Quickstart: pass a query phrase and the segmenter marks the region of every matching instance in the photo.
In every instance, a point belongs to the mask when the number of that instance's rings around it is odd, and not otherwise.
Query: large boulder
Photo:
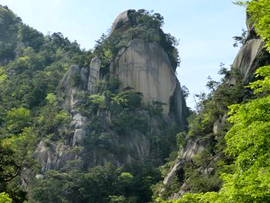
[[[121,32],[125,31],[131,27],[132,25],[132,21],[130,17],[131,13],[133,13],[136,11],[131,9],[130,9],[128,10],[127,10],[119,14],[117,18],[115,20],[111,29],[111,34],[116,31],[116,30]]]

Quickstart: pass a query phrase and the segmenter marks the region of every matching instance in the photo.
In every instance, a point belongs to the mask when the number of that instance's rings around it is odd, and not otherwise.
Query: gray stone
[[[73,160],[78,158],[75,153],[71,153],[71,147],[61,142],[57,142],[57,143],[47,140],[42,140],[38,145],[38,146],[33,156],[41,166],[40,172],[43,174],[49,170],[55,170],[59,169],[65,165],[67,160]]]
[[[79,129],[84,127],[86,121],[86,117],[84,117],[79,113],[78,113],[74,115],[73,118],[72,123],[71,121],[70,127],[74,128],[75,129]]]
[[[164,113],[168,114],[170,109],[169,102],[171,95],[172,97],[176,88],[177,80],[169,59],[168,56],[161,46],[155,43],[148,42],[138,39],[131,41],[128,45],[125,51],[121,50],[119,55],[116,59],[114,72],[120,81],[120,88],[132,87],[134,91],[143,93],[144,103],[150,103],[153,101],[164,103]]]
[[[130,17],[129,17],[132,12],[135,12],[135,10],[130,10],[132,9],[128,10],[127,10],[119,14],[117,18],[115,20],[111,29],[111,34],[117,30],[117,31],[122,32],[126,31],[127,29],[131,27],[132,23],[131,22]]]
[[[89,67],[85,67],[81,68],[80,74],[81,80],[81,84],[83,89],[87,89],[88,78],[89,74]]]
[[[34,154],[34,158],[40,163],[41,167],[41,171],[44,172],[49,170],[53,168],[52,167],[53,153],[46,147],[46,143],[45,141],[41,141],[38,146]]]
[[[78,87],[77,88],[77,84],[75,84],[75,78],[81,75],[81,71],[80,67],[76,65],[72,65],[64,76],[60,83],[58,93],[59,96],[64,96],[64,105],[63,103],[64,108],[68,109],[72,108],[74,98],[71,98],[74,93]]]
[[[44,179],[44,175],[40,174],[38,174],[34,177],[37,179]]]
[[[168,175],[164,178],[163,183],[165,185],[171,184],[170,183],[172,179],[176,174],[179,169],[179,168],[183,167],[186,162],[191,160],[194,156],[202,152],[205,148],[203,144],[198,141],[194,140],[189,140],[185,147],[181,149],[179,153],[175,163],[171,170],[169,171]]]
[[[71,109],[75,109],[78,104],[82,99],[82,97],[83,91],[79,90],[76,88],[72,88],[71,90],[71,94],[69,98],[69,104],[71,108]]]
[[[73,146],[77,145],[78,144],[83,144],[83,143],[85,136],[85,131],[82,129],[75,129],[75,130],[73,138]]]
[[[88,91],[91,93],[95,94],[97,90],[96,86],[97,84],[98,79],[99,81],[100,68],[101,64],[101,60],[97,57],[96,57],[91,60],[91,62],[89,71],[88,86]]]
[[[198,141],[189,140],[188,142],[183,149],[182,148],[179,154],[179,158],[187,160],[191,160],[194,156],[195,155],[201,153],[205,148],[202,143],[201,143]]]
[[[231,77],[226,80],[226,85],[231,86],[235,86],[237,82],[237,78],[233,77]]]
[[[264,44],[262,40],[260,39],[250,39],[252,40],[248,40],[246,44],[242,46],[238,54],[233,63],[232,68],[238,68],[243,76],[244,80],[245,80],[251,75],[254,70],[254,68],[253,66],[256,58],[260,53],[262,50],[264,46]]]
[[[187,124],[186,123],[187,114],[186,112],[187,110],[185,100],[183,96],[181,88],[180,83],[176,77],[176,87],[173,96],[170,98],[172,102],[170,108],[170,115],[173,115],[173,117],[178,125],[180,125],[181,129],[184,130]]]

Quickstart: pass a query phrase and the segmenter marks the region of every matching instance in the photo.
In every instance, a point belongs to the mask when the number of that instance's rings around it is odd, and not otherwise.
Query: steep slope
[[[132,160],[143,160],[151,154],[158,159],[168,156],[168,150],[159,153],[167,153],[159,156],[153,147],[156,144],[165,144],[163,143],[154,143],[152,135],[163,137],[166,129],[167,130],[165,126],[172,126],[174,122],[178,129],[184,129],[186,108],[179,84],[168,56],[162,47],[157,42],[148,42],[143,39],[133,39],[123,48],[119,49],[118,53],[115,58],[112,58],[109,64],[109,71],[102,68],[103,62],[99,55],[92,59],[89,67],[81,67],[77,65],[72,65],[64,77],[59,87],[58,96],[64,98],[63,106],[71,113],[73,118],[70,125],[70,132],[74,132],[71,139],[66,147],[57,145],[52,153],[48,152],[44,147],[43,140],[40,144],[36,152],[37,159],[42,162],[42,168],[47,170],[52,169],[59,169],[69,158],[76,159],[76,155],[68,155],[76,145],[83,146],[85,142],[93,132],[93,119],[82,112],[86,109],[81,110],[81,105],[89,102],[89,106],[96,104],[95,111],[90,115],[100,119],[102,119],[103,125],[98,128],[99,134],[91,136],[101,136],[103,140],[97,137],[95,142],[102,142],[93,144],[90,150],[81,154],[81,156],[87,156],[87,163],[93,166],[101,164],[105,164],[110,161],[120,166],[127,163],[131,163]],[[163,109],[157,116],[149,116],[150,110],[145,110],[146,106]],[[127,133],[124,129],[116,130],[114,128],[127,128],[128,124],[129,119],[134,119]],[[124,156],[119,156],[117,148],[121,146],[125,152]],[[105,144],[109,148],[113,147],[117,151],[114,152],[99,146]],[[174,99],[174,107],[178,112],[170,112]],[[123,118],[117,118],[116,114],[128,114]],[[122,125],[127,125],[118,127],[119,119],[124,119]],[[110,87],[112,82],[117,83],[117,87]],[[168,142],[166,147],[170,148],[172,143]],[[131,116],[127,111],[133,111]],[[177,99],[173,95],[179,95]],[[180,118],[174,121],[174,117]],[[114,112],[118,107],[118,111]],[[168,137],[164,139],[172,139]],[[104,151],[108,150],[104,155]],[[98,154],[102,151],[102,155]],[[124,104],[127,102],[131,104]]]
[[[188,133],[180,138],[184,141],[178,153],[177,159],[169,163],[165,166],[166,170],[163,182],[157,185],[156,195],[166,199],[179,199],[184,194],[189,192],[194,193],[209,192],[213,191],[215,192],[219,191],[222,185],[220,178],[220,173],[231,173],[235,170],[232,166],[234,160],[232,156],[225,152],[226,143],[224,137],[232,126],[227,120],[228,106],[234,104],[245,103],[257,97],[245,86],[256,79],[254,76],[255,71],[260,67],[265,66],[270,64],[270,53],[266,50],[265,43],[256,33],[253,25],[248,17],[247,22],[248,34],[246,39],[242,39],[244,43],[234,61],[230,71],[226,71],[223,67],[220,72],[225,75],[221,84],[210,80],[207,86],[214,90],[206,97],[204,97],[200,104],[198,114],[190,118]],[[199,202],[199,196],[197,200],[194,195],[194,202]]]
[[[75,62],[79,62],[81,58],[85,57],[90,53],[81,51],[77,43],[72,43],[60,33],[55,33],[46,37],[41,33],[34,29],[22,23],[21,19],[14,14],[11,10],[6,7],[0,6],[0,108],[0,147],[1,151],[0,176],[0,192],[4,191],[11,195],[14,202],[23,202],[26,197],[26,192],[21,190],[21,171],[26,167],[35,167],[32,157],[33,152],[36,147],[37,141],[46,134],[53,134],[56,130],[58,125],[64,125],[65,113],[58,108],[54,108],[48,109],[48,101],[45,97],[54,93],[59,82],[59,78],[63,77],[69,65]],[[57,122],[54,121],[56,115],[60,116]]]
[[[178,64],[167,56],[171,48],[165,51],[160,42],[151,38],[154,32],[161,38],[166,36],[158,25],[149,33],[147,21],[156,21],[150,14],[143,11],[125,11],[133,14],[133,25],[126,26],[123,30],[116,19],[117,30],[111,32],[109,37],[104,39],[97,47],[89,67],[84,67],[76,65],[71,66],[61,82],[57,93],[58,97],[63,99],[62,106],[71,113],[72,118],[66,139],[57,141],[50,141],[49,146],[44,145],[44,138],[35,152],[35,156],[42,166],[39,177],[45,175],[50,170],[60,170],[71,161],[79,161],[82,166],[87,168],[112,163],[117,166],[134,168],[134,164],[146,164],[153,168],[160,165],[174,148],[174,135],[186,128],[186,119],[188,112],[181,90],[180,85],[175,75],[175,68],[172,64]],[[165,45],[172,46],[170,39],[165,39]],[[148,197],[139,197],[138,202],[146,201]],[[145,18],[141,23],[139,19],[143,17]]]
[[[158,14],[153,14],[143,10],[127,10],[116,19],[109,36],[102,36],[98,42],[93,53],[80,50],[78,44],[70,42],[59,33],[55,33],[51,36],[45,36],[33,29],[25,25],[6,7],[1,7],[1,14],[9,16],[2,19],[1,23],[14,27],[7,36],[14,36],[7,40],[3,36],[0,40],[4,47],[12,41],[12,46],[9,50],[10,54],[2,54],[1,79],[1,109],[5,109],[1,122],[1,146],[7,146],[13,150],[15,163],[19,163],[18,170],[14,172],[14,179],[1,186],[1,191],[7,191],[16,202],[21,202],[25,197],[16,196],[11,192],[12,184],[22,185],[23,189],[28,192],[29,202],[115,202],[119,201],[132,202],[146,202],[150,200],[151,194],[150,186],[160,180],[160,175],[157,169],[175,148],[175,134],[186,129],[188,112],[180,85],[175,75],[175,70],[179,62],[177,51],[174,46],[177,41],[170,35],[162,32],[163,17]],[[11,24],[6,18],[18,19]],[[21,141],[17,142],[19,137]]]

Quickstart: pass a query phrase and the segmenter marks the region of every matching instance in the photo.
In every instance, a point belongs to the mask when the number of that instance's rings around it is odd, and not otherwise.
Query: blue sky
[[[56,32],[61,32],[72,41],[76,39],[82,48],[89,49],[94,47],[95,41],[99,39],[102,33],[106,33],[119,13],[128,9],[140,9],[153,10],[164,16],[165,22],[163,29],[165,32],[170,33],[178,39],[180,39],[180,43],[178,47],[181,59],[181,64],[177,71],[177,75],[180,81],[181,85],[185,85],[190,91],[190,96],[187,101],[190,107],[194,107],[195,103],[193,99],[193,94],[197,94],[201,92],[208,92],[205,86],[208,75],[217,80],[220,78],[217,73],[219,69],[219,64],[224,62],[226,67],[230,67],[239,49],[232,46],[234,42],[232,36],[241,35],[242,28],[245,28],[245,12],[244,8],[236,6],[229,0],[0,0],[0,5],[6,5],[22,18],[25,23],[46,34]]]

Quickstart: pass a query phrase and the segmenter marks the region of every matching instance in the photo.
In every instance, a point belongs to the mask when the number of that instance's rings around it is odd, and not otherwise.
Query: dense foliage
[[[269,14],[270,10],[270,6],[269,1],[265,0],[260,0],[258,1],[254,1],[248,2],[247,6],[247,10],[250,15],[251,15],[251,19],[255,24],[255,29],[256,31],[265,42],[266,43],[266,47],[270,52],[270,34],[269,29],[270,31],[270,25],[269,20],[270,22],[270,16]]]
[[[147,164],[137,163],[136,167],[130,168],[125,168],[117,167],[112,164],[108,164],[104,166],[98,166],[90,168],[86,171],[79,167],[78,168],[78,163],[70,163],[60,171],[49,171],[46,175],[46,179],[37,180],[34,182],[30,191],[30,198],[38,202],[49,202],[53,203],[64,202],[100,202],[104,203],[111,202],[128,202],[132,203],[141,202],[146,202],[150,200],[151,194],[150,185],[156,182],[159,177],[158,171],[151,167],[147,166]]]
[[[270,182],[269,144],[270,128],[270,66],[261,67],[256,72],[257,80],[245,87],[238,70],[227,71],[223,67],[220,72],[225,78],[220,84],[210,78],[207,87],[211,90],[210,94],[197,95],[200,101],[197,106],[197,111],[189,118],[189,131],[179,133],[180,129],[176,124],[167,122],[162,115],[162,103],[154,102],[149,106],[142,103],[142,94],[129,89],[119,90],[119,80],[112,78],[108,79],[110,64],[115,58],[121,48],[125,48],[130,40],[137,39],[157,43],[164,48],[174,69],[179,65],[180,60],[176,49],[177,39],[162,31],[163,17],[159,14],[140,10],[131,14],[132,26],[124,33],[115,32],[108,36],[104,35],[98,41],[94,52],[81,50],[76,42],[71,42],[60,33],[45,36],[41,33],[22,23],[21,19],[6,7],[0,6],[0,203],[23,202],[35,203],[104,202],[140,203],[151,201],[152,189],[157,202],[168,202],[157,197],[168,198],[179,190],[179,186],[185,182],[185,190],[191,192],[184,195],[181,199],[168,201],[173,202],[269,202],[270,196],[269,188]],[[101,79],[97,84],[97,94],[90,94],[86,92],[79,96],[84,99],[76,106],[76,110],[89,119],[85,128],[86,134],[84,149],[76,145],[72,149],[75,154],[91,152],[94,148],[99,148],[98,153],[115,155],[120,159],[132,151],[122,145],[118,146],[114,144],[113,135],[127,137],[132,131],[146,136],[151,144],[150,156],[143,160],[117,167],[113,160],[104,165],[99,164],[92,166],[87,163],[88,157],[84,164],[80,159],[69,161],[59,170],[50,170],[42,176],[33,177],[27,193],[22,188],[22,170],[30,169],[34,172],[41,169],[32,157],[38,143],[43,139],[48,146],[68,140],[71,118],[69,113],[62,108],[63,98],[56,93],[59,88],[59,78],[63,78],[70,65],[75,64],[81,67],[88,66],[90,61],[95,55],[101,59]],[[270,8],[270,0],[260,0],[248,2],[238,1],[238,5],[245,5],[257,32],[266,43],[266,49],[270,50],[270,34],[269,30]],[[177,146],[183,148],[190,139],[204,144],[204,150],[187,162],[167,188],[160,190],[162,183],[153,186],[167,174],[177,156],[175,138],[176,133]],[[213,134],[213,126],[215,122],[222,123],[223,127]],[[73,78],[74,85],[80,85],[80,76]],[[235,39],[242,43],[246,40],[245,32],[241,37]],[[165,159],[169,162],[158,170],[156,166],[160,165]],[[235,79],[235,84],[231,85],[231,79]],[[224,114],[229,116],[226,123]],[[212,169],[205,172],[201,169]]]
[[[125,47],[130,40],[135,38],[160,44],[168,54],[174,69],[179,65],[179,57],[175,47],[177,40],[169,34],[162,32],[163,18],[160,14],[140,10],[134,13],[132,17],[134,24],[128,31],[120,34],[114,33],[108,37],[104,35],[98,41],[94,52],[82,50],[76,42],[71,42],[60,33],[45,36],[36,30],[24,24],[8,7],[0,6],[0,202],[27,202],[31,203],[44,202],[107,202],[121,202],[138,203],[151,201],[152,192],[150,187],[162,179],[156,167],[161,164],[171,151],[176,150],[175,135],[181,129],[174,123],[169,123],[162,115],[162,103],[156,102],[145,106],[142,101],[142,94],[129,89],[119,90],[119,80],[112,78],[108,79],[109,65],[121,48]],[[49,150],[59,143],[65,144],[71,140],[70,125],[72,112],[62,107],[66,96],[61,93],[61,80],[71,65],[76,64],[79,68],[88,67],[91,60],[95,55],[101,59],[101,79],[96,83],[97,94],[90,94],[86,91],[81,93],[82,101],[77,105],[75,110],[88,118],[85,128],[86,136],[83,146],[70,146],[71,152],[76,155],[86,154],[95,148],[102,158],[106,154],[117,156],[119,160],[127,154],[133,154],[127,147],[115,145],[113,140],[115,135],[126,137],[132,132],[146,136],[152,146],[149,156],[143,160],[138,156],[134,164],[128,163],[120,167],[116,167],[117,163],[108,161],[105,165],[101,161],[94,165],[90,165],[90,156],[83,157],[84,161],[80,159],[70,161],[59,170],[50,170],[43,174],[39,174],[41,167],[33,157],[38,144],[42,141]],[[72,85],[79,88],[83,85],[79,74],[72,77]],[[154,130],[150,125],[157,126]]]
[[[0,6],[0,81],[1,85],[0,92],[0,191],[8,193],[14,202],[22,202],[26,197],[26,193],[20,189],[21,180],[20,175],[24,167],[33,167],[35,165],[31,156],[35,148],[37,141],[43,137],[56,132],[57,126],[65,123],[67,119],[62,111],[57,107],[56,102],[53,104],[46,99],[48,95],[55,94],[59,79],[62,78],[70,64],[76,62],[80,63],[81,59],[92,53],[80,51],[79,45],[75,42],[72,43],[60,33],[56,33],[46,36],[30,27],[22,23],[21,19],[6,7]],[[4,193],[0,193],[5,197],[8,200]]]
[[[254,90],[258,93],[263,94],[258,98],[244,104],[239,104],[230,106],[230,116],[228,120],[234,124],[227,134],[225,136],[227,146],[225,151],[235,158],[233,173],[222,173],[223,186],[218,193],[212,192],[184,195],[182,199],[173,202],[244,202],[268,202],[270,198],[269,187],[270,176],[269,171],[270,167],[269,162],[269,138],[270,116],[269,77],[269,66],[257,69],[257,74],[261,76],[265,76],[265,79],[259,80],[251,84],[250,87],[255,85],[261,87]],[[268,96],[263,96],[267,92]]]
[[[242,103],[229,106],[228,121],[234,125],[229,130],[225,135],[226,147],[224,152],[233,158],[232,164],[227,166],[233,170],[225,171],[221,171],[221,178],[223,182],[221,189],[217,192],[195,191],[201,193],[189,193],[184,195],[182,199],[169,201],[157,200],[159,202],[199,202],[203,203],[220,202],[269,202],[270,198],[269,188],[270,182],[270,171],[269,159],[270,153],[269,148],[270,116],[270,98],[269,94],[270,84],[269,80],[270,76],[270,66],[266,66],[258,69],[256,73],[257,80],[246,87],[252,89],[255,95],[252,100],[244,100]],[[269,23],[270,14],[269,10],[270,0],[259,0],[257,1],[246,2],[240,1],[236,3],[240,5],[247,5],[247,10],[255,27],[256,31],[266,42],[266,47],[269,51],[269,38],[270,34]]]
[[[249,98],[250,92],[248,91],[244,91],[244,84],[242,80],[239,71],[235,69],[229,71],[221,65],[220,74],[224,75],[223,81],[219,82],[213,81],[210,77],[207,86],[211,91],[208,95],[203,93],[195,96],[200,100],[197,104],[197,111],[192,114],[189,118],[189,127],[187,133],[183,132],[176,135],[178,147],[182,150],[187,145],[197,143],[205,149],[201,153],[197,154],[190,160],[184,160],[181,168],[177,170],[177,174],[169,184],[164,186],[161,182],[154,190],[155,196],[160,196],[166,199],[178,192],[180,187],[182,191],[187,191],[195,193],[199,192],[218,191],[222,184],[220,177],[220,173],[232,171],[232,167],[228,166],[232,163],[233,158],[224,152],[226,146],[224,136],[231,126],[231,124],[225,122],[226,116],[229,110],[227,106],[241,102]],[[166,176],[174,164],[176,159],[171,158],[167,164],[161,167],[161,172]],[[235,85],[230,85],[230,79],[235,77],[236,81]],[[215,133],[212,131],[215,124],[217,128]],[[165,188],[160,192],[161,188]],[[181,185],[185,185],[182,188]]]

